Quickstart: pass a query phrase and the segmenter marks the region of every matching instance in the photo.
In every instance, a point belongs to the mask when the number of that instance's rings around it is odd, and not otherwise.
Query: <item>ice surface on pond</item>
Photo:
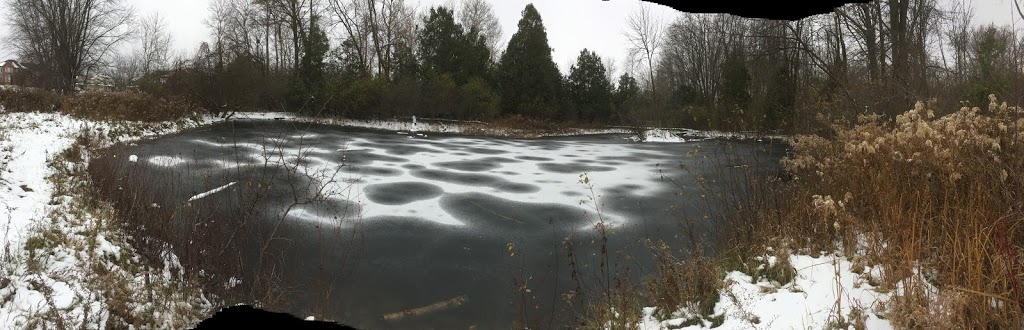
[[[409,126],[379,131],[321,126],[298,129],[292,124],[260,122],[227,124],[147,141],[110,151],[121,159],[133,153],[146,160],[141,166],[125,165],[132,170],[142,169],[140,176],[153,178],[153,189],[163,189],[165,181],[177,186],[166,202],[157,200],[165,209],[188,199],[203,199],[192,204],[207,207],[239,202],[250,191],[268,191],[265,211],[270,220],[283,219],[297,256],[308,255],[317,258],[343,258],[345,246],[325,257],[313,235],[358,232],[366,261],[351,277],[331,281],[347,295],[329,308],[359,305],[365,313],[345,318],[372,328],[390,327],[378,322],[381,315],[467,293],[476,303],[455,312],[459,319],[472,320],[489,329],[513,322],[500,316],[487,315],[488,309],[511,300],[502,284],[508,281],[506,244],[514,243],[523,274],[549,274],[552,260],[564,260],[559,255],[566,236],[578,237],[585,245],[599,219],[612,226],[609,250],[647,251],[640,238],[676,240],[679,217],[693,211],[684,203],[696,203],[697,191],[683,191],[662,177],[689,178],[680,171],[679,164],[710,176],[739,167],[744,162],[726,157],[716,166],[695,163],[727,148],[714,141],[696,139],[674,143],[639,143],[623,132],[599,135],[526,139],[455,136],[423,129],[432,123],[419,121],[418,131]],[[329,206],[310,204],[293,205],[292,194],[310,184],[328,183]],[[287,272],[299,279],[318,271],[316,262],[298,257],[285,260]],[[536,280],[530,290],[539,295],[556,294],[548,285],[569,288],[569,274],[559,277]],[[742,158],[760,148],[747,145],[728,149]],[[423,322],[439,328],[460,328],[437,319],[428,317]],[[401,297],[410,304],[373,299],[380,296]],[[703,157],[686,157],[699,146]],[[293,301],[304,301],[311,296],[298,295]],[[287,208],[287,218],[279,216]]]
[[[452,196],[483,194],[499,199],[504,203],[557,204],[571,206],[580,210],[580,216],[597,221],[595,204],[600,205],[603,221],[612,225],[628,222],[626,215],[607,210],[604,200],[612,190],[621,195],[649,196],[665,189],[665,183],[658,183],[661,176],[659,164],[672,168],[670,159],[682,160],[676,156],[653,153],[637,149],[635,144],[604,141],[586,141],[538,143],[527,140],[504,141],[478,138],[458,137],[439,140],[418,139],[398,147],[370,139],[356,138],[348,141],[349,149],[325,148],[342,151],[309,153],[297,148],[286,148],[280,151],[285,163],[294,163],[300,154],[308,167],[331,168],[344,165],[344,180],[338,180],[334,189],[347,191],[346,199],[360,204],[362,218],[386,217],[407,217],[425,219],[444,225],[467,226],[466,219],[452,214],[454,209],[462,207],[451,202]],[[334,216],[300,209],[290,216],[310,221],[327,222]],[[363,159],[353,164],[344,164],[338,159]],[[594,190],[590,191],[587,185],[581,182],[584,174]]]
[[[325,224],[340,223],[337,219],[414,219],[451,227],[486,228],[494,223],[535,223],[556,217],[580,228],[591,228],[600,220],[612,226],[642,221],[641,217],[659,216],[650,212],[662,212],[679,188],[664,180],[662,176],[679,177],[679,162],[689,161],[685,155],[703,141],[688,142],[671,132],[652,130],[647,133],[649,140],[678,143],[638,143],[625,134],[533,139],[492,138],[464,136],[430,136],[412,131],[371,132],[321,128],[295,131],[294,127],[255,127],[205,131],[161,139],[147,146],[132,147],[131,153],[146,157],[153,167],[176,167],[178,171],[202,171],[202,175],[219,178],[222,183],[240,180],[227,177],[250,166],[284,166],[300,176],[319,177],[330,184],[326,191],[338,192],[331,200],[348,206],[342,214],[312,205],[296,206],[287,216],[291,218]],[[188,198],[192,200],[203,198],[227,188],[231,184]],[[210,189],[210,182],[195,191]],[[185,177],[197,174],[181,172]]]

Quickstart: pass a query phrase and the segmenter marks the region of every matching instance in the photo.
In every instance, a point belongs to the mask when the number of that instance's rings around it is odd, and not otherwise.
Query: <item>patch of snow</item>
[[[189,202],[203,198],[221,191],[230,187],[237,183],[238,182],[231,182],[225,185],[197,195],[191,197],[186,201]]]
[[[669,131],[660,129],[651,129],[644,132],[643,142],[651,142],[674,143],[686,142],[685,139]],[[634,136],[630,137],[635,141],[642,141],[639,137]]]
[[[804,255],[792,255],[789,260],[797,272],[794,281],[781,285],[762,279],[755,281],[749,275],[735,271],[728,273],[724,280],[725,286],[720,292],[719,300],[714,309],[715,315],[724,315],[724,324],[714,329],[743,329],[758,328],[789,329],[826,329],[837,316],[848,320],[855,308],[866,316],[865,322],[868,329],[892,329],[890,322],[883,318],[876,309],[882,303],[889,300],[889,294],[877,292],[868,282],[868,277],[876,273],[868,266],[862,274],[851,272],[853,264],[840,256],[823,256],[816,258]],[[639,324],[641,329],[710,329],[710,324],[679,327],[687,318],[679,317],[660,321],[654,316],[658,309],[650,307],[643,309],[643,321]],[[674,315],[687,314],[678,312]]]
[[[138,156],[133,154],[129,156],[129,162],[130,162],[134,163],[138,161]]]
[[[101,267],[129,290],[143,290],[146,286],[167,283],[170,277],[154,278],[152,282],[145,281],[142,275],[131,271],[145,272],[147,268],[137,264],[141,259],[115,229],[104,228],[97,223],[105,220],[90,212],[77,212],[75,200],[81,197],[72,192],[66,195],[53,195],[58,191],[69,191],[69,189],[55,189],[54,184],[83,184],[79,177],[50,180],[46,178],[55,172],[79,169],[81,164],[53,160],[56,155],[71,147],[79,131],[88,130],[100,136],[99,144],[104,145],[174,132],[192,126],[212,122],[207,118],[191,121],[165,122],[156,124],[95,122],[83,120],[56,113],[0,112],[0,156],[7,171],[0,172],[0,183],[5,189],[0,189],[0,232],[3,236],[4,249],[10,258],[0,262],[6,284],[0,288],[0,329],[35,327],[42,328],[58,327],[51,318],[43,319],[38,315],[52,315],[64,320],[64,328],[84,328],[105,324],[109,315],[106,296],[96,291],[94,281],[98,281],[92,267]],[[187,321],[172,313],[153,312],[161,315],[153,320],[156,327],[181,328]],[[26,239],[40,236],[40,231],[59,232],[60,241],[47,241],[44,246],[26,250]],[[146,303],[140,302],[127,307],[139,313],[144,313]],[[41,267],[30,269],[25,262],[32,254]],[[110,136],[113,129],[129,133]],[[87,162],[90,155],[86,152],[82,156]],[[128,159],[137,163],[137,155]],[[206,301],[202,296],[196,301]],[[182,300],[187,305],[192,300]]]
[[[225,284],[225,289],[230,289],[235,287],[242,282],[241,280],[235,277],[232,277],[228,279],[228,280]]]
[[[186,162],[186,160],[180,157],[170,156],[153,156],[148,159],[149,163],[156,166],[167,167],[171,167],[176,166],[182,164]]]

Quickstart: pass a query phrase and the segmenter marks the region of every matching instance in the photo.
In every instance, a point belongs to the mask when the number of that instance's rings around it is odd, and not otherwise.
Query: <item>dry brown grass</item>
[[[854,127],[832,126],[832,136],[801,136],[793,139],[794,156],[782,161],[792,178],[783,191],[785,203],[775,212],[765,212],[754,221],[772,236],[795,239],[798,245],[813,251],[840,249],[848,256],[860,255],[883,270],[882,288],[892,290],[893,297],[887,305],[890,318],[898,328],[1020,328],[1022,324],[1022,264],[1024,236],[1021,201],[1024,191],[1024,110],[997,103],[994,97],[987,110],[965,108],[939,119],[922,103],[891,122],[881,122],[877,116],[862,116]]]
[[[87,92],[64,98],[60,111],[76,117],[95,120],[126,121],[137,121],[152,122],[172,120],[189,116],[202,112],[198,106],[184,100],[159,98],[146,93],[136,92]]]
[[[52,111],[59,107],[62,97],[63,96],[58,93],[32,88],[11,88],[9,89],[0,89],[0,104],[4,107],[6,111],[18,112],[41,111]]]
[[[678,258],[667,244],[661,243],[656,246],[649,244],[655,256],[658,276],[648,283],[648,293],[663,318],[671,317],[671,313],[683,306],[690,315],[690,319],[686,322],[700,322],[703,318],[710,317],[714,314],[714,307],[720,298],[718,292],[722,284],[722,272],[715,261],[695,253],[686,259]]]

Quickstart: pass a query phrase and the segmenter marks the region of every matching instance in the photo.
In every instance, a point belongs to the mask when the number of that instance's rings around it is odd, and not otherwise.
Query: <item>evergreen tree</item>
[[[637,99],[640,92],[640,88],[637,81],[627,73],[625,73],[620,76],[615,90],[613,94],[613,103],[615,115],[618,117],[617,120],[621,121],[629,115],[632,110],[632,105]]]
[[[430,14],[424,18],[422,32],[419,37],[419,45],[422,73],[426,76],[434,76],[449,73],[457,84],[464,84],[474,77],[486,77],[490,59],[490,53],[484,37],[475,31],[466,32],[461,25],[455,22],[452,10],[444,7],[436,7],[430,9]]]
[[[570,69],[567,85],[571,102],[575,106],[577,118],[588,121],[605,121],[611,118],[611,85],[606,76],[606,70],[599,56],[594,52],[583,49],[576,62]]]
[[[787,124],[787,120],[791,115],[791,110],[795,105],[795,95],[793,91],[793,82],[792,75],[788,67],[784,66],[776,71],[772,79],[772,83],[768,88],[768,102],[765,115],[765,126],[769,129],[779,129],[786,128]]]
[[[975,60],[975,65],[968,79],[969,84],[967,90],[966,100],[974,106],[979,106],[983,108],[989,103],[988,94],[994,94],[1005,97],[1011,83],[1008,73],[1013,71],[1008,69],[1013,65],[1007,65],[1003,59],[1013,40],[1010,32],[990,25],[986,27],[979,28],[976,34],[973,49]]]
[[[486,80],[491,76],[490,71],[492,64],[492,56],[486,36],[476,29],[473,29],[465,32],[463,44],[460,50],[461,68],[459,84],[464,84],[475,78],[479,78]]]
[[[540,15],[532,4],[528,4],[522,12],[522,17],[518,24],[518,30],[511,38],[506,50],[501,57],[497,75],[502,101],[502,110],[506,113],[522,114],[539,118],[552,118],[556,116],[561,79],[561,74],[552,59],[551,50],[548,44],[547,35]]]
[[[335,50],[335,56],[342,75],[351,80],[366,77],[370,75],[365,66],[358,60],[358,56],[354,41],[350,39],[342,40],[340,47]],[[398,53],[400,55],[404,54],[400,49]],[[415,58],[411,62],[416,63]]]
[[[314,107],[321,106],[325,100],[326,87],[325,80],[325,65],[324,58],[330,49],[326,33],[319,27],[319,17],[314,14],[311,18],[309,31],[303,38],[303,53],[298,67],[292,80],[293,84],[291,99],[291,106],[301,111],[310,111]]]
[[[463,36],[461,26],[454,21],[453,11],[444,7],[432,7],[428,16],[424,18],[422,31],[419,36],[419,50],[421,61],[421,68],[425,74],[436,75],[448,72],[458,71],[458,45]]]
[[[741,53],[735,51],[728,53],[725,60],[722,64],[721,73],[720,106],[722,111],[719,115],[719,125],[722,119],[731,120],[735,117],[737,111],[741,113],[748,110],[751,99],[750,88],[751,80],[751,76]]]

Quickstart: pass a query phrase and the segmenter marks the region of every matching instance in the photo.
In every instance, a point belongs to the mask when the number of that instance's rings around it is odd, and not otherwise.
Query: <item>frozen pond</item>
[[[594,276],[598,241],[594,225],[602,221],[609,227],[609,250],[634,255],[632,260],[613,263],[617,268],[629,267],[636,281],[651,270],[642,239],[664,240],[675,246],[686,246],[679,220],[700,215],[693,202],[702,193],[680,169],[680,164],[711,179],[762,163],[769,174],[785,147],[755,142],[696,141],[679,143],[637,143],[620,134],[532,139],[510,139],[377,131],[266,121],[239,121],[217,125],[109,150],[134,174],[165,194],[153,198],[154,205],[186,201],[186,205],[238,203],[246,190],[273,184],[278,194],[268,195],[264,227],[284,224],[273,232],[286,243],[279,268],[291,289],[275,307],[299,313],[315,310],[337,320],[364,328],[506,328],[519,319],[545,326],[553,315],[566,315],[561,296],[577,285],[571,278],[564,241],[572,235],[583,276]],[[324,235],[359,242],[324,248]],[[317,202],[297,203],[293,196],[321,192]],[[703,222],[699,227],[706,235],[715,232],[716,224]],[[279,175],[266,176],[266,169],[277,166]],[[522,295],[517,286],[525,282],[529,292]],[[137,162],[129,162],[129,155],[137,155]],[[259,176],[251,169],[264,168]],[[322,297],[329,287],[329,299]]]

